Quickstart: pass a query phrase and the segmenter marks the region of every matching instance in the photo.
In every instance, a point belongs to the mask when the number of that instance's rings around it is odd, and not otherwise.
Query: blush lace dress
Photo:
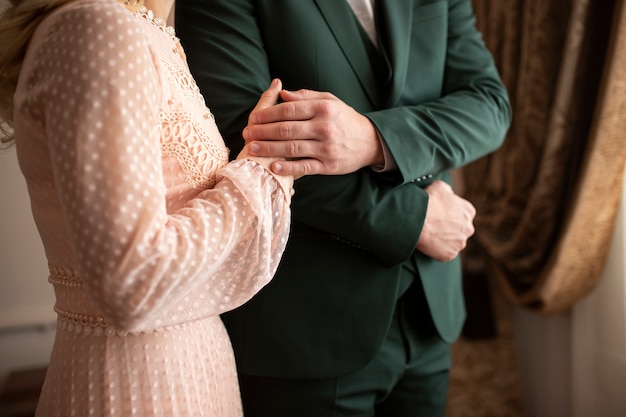
[[[190,74],[177,38],[145,9],[133,13],[114,0],[76,0],[56,10],[44,19],[30,42],[15,97],[15,131],[19,164],[28,185],[33,215],[45,248],[50,271],[49,282],[54,286],[58,327],[51,359],[37,411],[37,417],[147,416],[242,416],[233,351],[219,315],[246,302],[272,278],[285,245],[289,230],[291,180],[273,176],[260,162],[242,158],[228,164],[228,153],[216,124]]]

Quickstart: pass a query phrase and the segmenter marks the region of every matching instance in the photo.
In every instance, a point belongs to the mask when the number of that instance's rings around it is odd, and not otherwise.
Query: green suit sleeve
[[[379,131],[393,156],[404,183],[461,167],[495,150],[501,145],[511,120],[511,113],[508,96],[491,56],[475,26],[475,17],[469,0],[452,0],[448,2],[448,28],[442,91],[439,98],[411,104],[412,97],[400,96],[397,102],[391,103],[387,109],[367,114]],[[409,66],[405,83],[400,87],[409,90],[420,81],[420,62]],[[419,31],[421,27],[415,26],[413,31]]]
[[[484,99],[476,91],[463,90],[463,85],[480,81],[470,74],[465,82],[458,81],[445,83],[451,94],[461,91],[458,98],[441,99],[436,103],[410,106],[399,103],[400,107],[367,114],[382,134],[397,162],[403,181],[393,181],[366,168],[351,174],[340,176],[311,176],[296,181],[293,208],[294,220],[366,249],[386,264],[395,265],[408,259],[414,251],[422,229],[428,203],[428,195],[415,180],[420,172],[437,175],[454,166],[459,166],[494,149],[499,143],[493,140],[492,130],[481,132],[478,124],[471,128],[461,128],[449,133],[443,119],[453,120],[454,115],[437,117],[445,113],[446,99],[452,107],[467,103],[458,113],[472,112],[472,106]],[[248,0],[177,0],[176,19],[177,32],[187,53],[189,65],[210,109],[214,114],[221,131],[234,157],[242,146],[241,132],[247,121],[247,116],[273,77],[281,76],[272,71],[272,65],[263,44],[263,24],[296,24],[292,22],[259,22],[255,2]],[[471,146],[461,146],[467,132],[473,134],[472,140],[482,145],[468,154],[458,151]],[[495,118],[498,111],[491,98],[482,108],[489,107],[490,118]],[[307,7],[304,3],[293,1],[292,5]],[[456,67],[451,61],[450,70]]]

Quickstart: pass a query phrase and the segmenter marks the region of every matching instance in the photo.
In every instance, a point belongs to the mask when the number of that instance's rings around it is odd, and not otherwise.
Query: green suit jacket
[[[287,90],[305,88],[331,92],[373,121],[397,165],[397,171],[381,174],[366,168],[349,175],[304,177],[295,183],[292,235],[274,280],[245,305],[223,317],[232,340],[240,372],[253,375],[306,378],[330,377],[353,372],[368,362],[380,346],[389,325],[400,287],[417,278],[421,280],[436,329],[445,341],[452,342],[458,337],[465,317],[459,259],[442,264],[416,251],[429,199],[424,187],[437,178],[449,181],[449,172],[489,153],[499,147],[511,120],[508,98],[491,57],[476,29],[470,0],[377,0],[376,10],[379,50],[367,37],[345,0],[177,0],[176,28],[188,56],[189,65],[234,157],[242,146],[241,133],[250,111],[273,77],[281,78]]]

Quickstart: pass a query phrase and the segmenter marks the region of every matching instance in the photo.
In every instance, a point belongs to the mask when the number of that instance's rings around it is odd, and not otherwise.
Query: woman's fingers
[[[271,83],[267,90],[264,91],[256,105],[250,114],[249,119],[249,123],[256,111],[258,111],[272,106],[278,101],[282,87],[282,82],[278,79],[274,79]]]

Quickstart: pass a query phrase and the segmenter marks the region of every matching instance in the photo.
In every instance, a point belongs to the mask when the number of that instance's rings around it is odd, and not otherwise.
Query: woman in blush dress
[[[273,175],[268,169],[271,159],[249,157],[245,148],[232,163],[215,122],[187,68],[184,54],[172,28],[163,24],[174,0],[132,1],[104,0],[11,0],[0,21],[0,114],[11,130],[3,142],[15,143],[19,164],[27,184],[34,219],[44,245],[50,272],[48,281],[54,286],[58,327],[51,359],[37,410],[37,416],[195,416],[230,417],[242,415],[235,364],[230,343],[218,314],[243,305],[272,278],[284,249],[290,225],[290,204],[293,178]],[[257,109],[275,104],[282,87],[277,79],[260,99]]]

